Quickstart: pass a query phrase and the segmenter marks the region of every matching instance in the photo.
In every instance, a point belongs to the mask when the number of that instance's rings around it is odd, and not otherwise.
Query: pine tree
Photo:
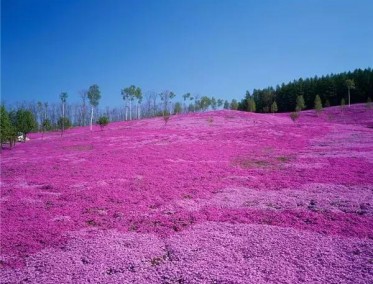
[[[13,131],[12,130],[13,127],[10,120],[9,115],[4,106],[5,105],[1,105],[0,112],[0,139],[1,145],[5,142],[10,141],[11,137]]]
[[[351,89],[355,89],[355,84],[354,80],[348,79],[345,82],[346,86],[348,89],[348,104],[350,108],[350,91]]]
[[[300,111],[301,110],[305,109],[306,107],[303,95],[301,95],[297,97],[296,104],[296,110]]]
[[[274,113],[278,111],[278,109],[276,101],[274,101],[271,106],[271,112]]]
[[[251,99],[248,99],[247,103],[248,105],[248,109],[246,109],[250,112],[256,112],[256,107],[255,100],[253,98],[249,98]]]
[[[321,99],[319,95],[316,95],[316,97],[314,103],[314,108],[317,114],[319,114],[321,112],[323,107],[322,108],[322,104]]]

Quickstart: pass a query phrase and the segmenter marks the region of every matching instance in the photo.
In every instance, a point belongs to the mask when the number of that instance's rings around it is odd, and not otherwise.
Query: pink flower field
[[[172,116],[166,126],[162,118],[145,119],[136,121],[112,123],[102,131],[97,127],[91,133],[88,127],[69,129],[61,138],[60,133],[31,134],[28,143],[18,143],[13,150],[3,149],[1,156],[1,230],[0,283],[373,283],[373,110],[361,105],[354,105],[344,110],[338,107],[327,108],[318,117],[314,111],[304,111],[294,124],[288,114],[260,114],[231,111],[219,111]]]

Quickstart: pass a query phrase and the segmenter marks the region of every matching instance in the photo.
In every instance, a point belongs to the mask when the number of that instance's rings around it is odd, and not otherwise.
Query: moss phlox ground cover
[[[1,232],[0,283],[299,283],[373,283],[373,111],[360,104],[345,109],[335,107],[326,109],[318,117],[314,111],[304,111],[295,123],[285,114],[268,115],[228,111],[220,111],[172,116],[166,126],[162,118],[112,123],[102,131],[98,126],[91,132],[85,127],[67,130],[61,138],[60,133],[30,134],[30,142],[17,144],[13,150],[3,149],[1,156]]]

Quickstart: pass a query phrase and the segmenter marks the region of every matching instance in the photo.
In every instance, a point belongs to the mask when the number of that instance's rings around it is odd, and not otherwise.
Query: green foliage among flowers
[[[98,119],[97,124],[100,125],[101,129],[101,130],[105,129],[103,128],[109,124],[109,118],[106,116],[102,116]]]

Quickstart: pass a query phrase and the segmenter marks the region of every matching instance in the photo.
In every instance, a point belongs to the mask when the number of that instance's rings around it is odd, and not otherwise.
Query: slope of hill
[[[343,111],[338,108],[327,109],[319,117],[312,111],[303,112],[299,120],[293,123],[288,114],[268,115],[228,111],[223,111],[173,116],[167,124],[160,118],[111,124],[102,131],[98,128],[91,132],[86,128],[70,129],[61,138],[59,133],[32,134],[30,142],[18,144],[13,150],[3,150],[1,159],[1,232],[0,283],[210,283],[286,283],[307,282],[330,283],[373,283],[373,180],[372,176],[373,154],[373,110],[361,105],[355,105]]]

